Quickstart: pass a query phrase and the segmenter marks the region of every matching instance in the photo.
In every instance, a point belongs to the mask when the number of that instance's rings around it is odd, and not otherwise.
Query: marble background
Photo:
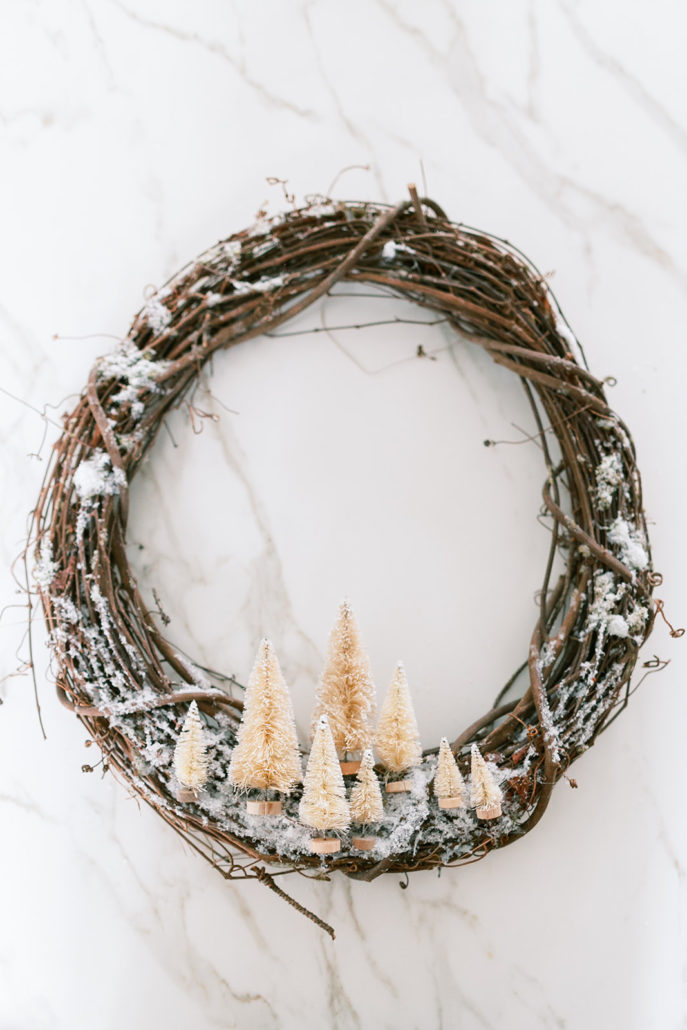
[[[122,338],[146,291],[216,239],[250,223],[260,206],[282,207],[282,178],[299,200],[313,192],[395,202],[415,179],[455,218],[512,239],[545,271],[597,374],[618,377],[610,398],[637,439],[657,568],[667,576],[660,593],[676,623],[687,621],[684,485],[687,111],[684,53],[687,19],[677,0],[463,2],[216,0],[5,0],[0,17],[0,379],[2,566],[0,757],[0,1029],[269,1028],[675,1028],[687,1026],[685,998],[685,647],[659,625],[643,654],[672,660],[666,672],[645,682],[626,713],[573,768],[580,789],[559,786],[543,824],[526,839],[470,868],[414,876],[404,891],[394,875],[371,884],[290,882],[294,895],[337,927],[335,944],[259,885],[228,885],[109,777],[83,773],[85,732],[54,699],[40,621],[33,628],[35,671],[48,740],[40,736],[27,660],[24,599],[11,576],[60,413],[81,389],[94,359]],[[381,692],[399,656],[406,662],[425,746],[478,715],[524,654],[548,535],[536,519],[544,469],[535,445],[483,447],[484,438],[521,440],[532,424],[517,381],[435,326],[406,326],[256,340],[218,360],[202,403],[221,417],[195,436],[186,411],[176,412],[133,488],[130,547],[146,594],[156,589],[171,620],[170,635],[200,661],[245,678],[259,636],[271,634],[292,687],[299,723],[305,726],[337,601],[347,593],[358,615]],[[340,297],[325,301],[299,327],[334,326],[404,309]],[[435,361],[413,357],[420,342]]]

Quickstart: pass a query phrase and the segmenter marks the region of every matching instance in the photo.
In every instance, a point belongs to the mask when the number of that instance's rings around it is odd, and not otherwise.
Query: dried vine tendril
[[[103,752],[107,765],[228,879],[256,878],[289,900],[273,878],[292,871],[322,877],[321,859],[309,854],[295,817],[298,792],[287,802],[278,836],[234,804],[224,776],[242,707],[240,683],[192,664],[165,637],[161,605],[150,611],[131,572],[126,546],[130,484],[170,410],[183,400],[214,353],[278,328],[343,281],[368,284],[427,308],[519,377],[529,398],[546,464],[542,503],[552,531],[535,626],[520,667],[486,712],[456,737],[451,746],[465,774],[473,741],[500,770],[505,797],[503,818],[480,824],[469,810],[453,815],[438,811],[427,789],[437,749],[429,750],[403,817],[381,829],[379,850],[365,855],[343,850],[326,864],[356,879],[468,863],[532,830],[544,813],[555,783],[628,701],[630,676],[653,621],[651,561],[634,446],[627,429],[607,403],[603,383],[588,370],[583,354],[542,275],[518,250],[504,240],[448,220],[440,206],[412,190],[410,200],[391,207],[368,203],[318,201],[256,225],[216,245],[173,278],[138,314],[122,347],[97,363],[54,448],[35,512],[36,575],[54,657],[58,696],[82,721]],[[171,753],[188,701],[198,701],[211,745],[210,785],[197,804],[179,804],[175,795]],[[508,698],[523,669],[529,682],[521,696]],[[293,902],[329,933],[332,928]]]

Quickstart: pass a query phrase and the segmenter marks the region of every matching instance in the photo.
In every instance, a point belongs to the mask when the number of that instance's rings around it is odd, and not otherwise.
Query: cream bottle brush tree
[[[375,741],[375,747],[383,765],[392,773],[401,774],[420,764],[422,757],[422,753],[418,728],[405,672],[402,662],[398,662],[396,669],[381,710]],[[411,787],[410,779],[390,779],[386,784],[386,792],[396,792],[409,791]]]
[[[499,785],[480,752],[477,744],[473,742],[471,750],[471,806],[476,809],[477,818],[483,820],[498,818],[502,813],[502,793]]]
[[[363,830],[378,823],[382,820],[384,812],[382,795],[378,779],[374,769],[374,761],[371,749],[365,749],[357,776],[357,781],[352,788],[349,800],[351,821],[360,826]],[[369,836],[364,833],[352,838],[352,845],[359,850],[368,850],[375,846],[377,838],[373,836]]]
[[[229,780],[240,790],[256,789],[262,791],[274,790],[283,793],[289,793],[302,777],[301,761],[291,699],[272,644],[265,637],[261,642],[244,698],[244,707],[236,745],[232,753],[228,774]],[[247,801],[247,810],[250,814],[271,815],[280,814],[282,806],[281,801],[268,800],[256,801]]]
[[[327,715],[336,750],[343,759],[342,768],[345,773],[355,773],[360,763],[346,761],[347,756],[362,751],[370,745],[375,708],[374,688],[368,657],[363,647],[358,625],[349,602],[345,599],[340,605],[337,620],[330,634],[328,657],[317,691],[312,723],[313,735],[322,715]]]
[[[350,824],[350,812],[343,777],[327,717],[322,715],[317,724],[303,784],[303,793],[299,806],[299,818],[302,823],[322,833],[328,830],[345,830]],[[340,850],[340,842],[336,837],[314,837],[310,843],[310,851],[321,854],[332,853]]]
[[[439,807],[443,809],[451,809],[466,806],[466,793],[465,784],[448,741],[447,737],[441,737],[436,771],[433,782],[435,795],[438,800]]]
[[[197,704],[195,700],[190,703],[174,752],[174,770],[182,789],[177,794],[178,801],[191,801],[197,799],[200,788],[206,783],[208,764],[201,720]]]

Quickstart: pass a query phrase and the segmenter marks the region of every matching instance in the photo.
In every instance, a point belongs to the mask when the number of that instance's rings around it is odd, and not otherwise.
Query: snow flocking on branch
[[[620,551],[621,560],[633,570],[642,570],[646,568],[649,562],[646,546],[646,539],[643,532],[620,516],[618,516],[609,528],[608,537],[610,543],[618,547]]]
[[[59,570],[59,566],[53,559],[53,553],[52,544],[49,536],[47,533],[41,538],[39,553],[39,559],[36,563],[33,570],[33,578],[39,588],[47,593],[48,590]]]
[[[152,350],[140,350],[128,338],[119,349],[100,359],[97,366],[98,379],[102,380],[113,379],[121,381],[124,385],[109,398],[110,409],[115,415],[125,404],[131,404],[131,416],[136,420],[143,414],[144,406],[141,397],[142,392],[159,393],[160,387],[157,381],[171,363],[167,360],[155,359]]]
[[[126,486],[126,476],[122,469],[112,466],[110,458],[106,451],[95,449],[90,456],[79,463],[73,475],[73,482],[75,491],[82,500],[101,495],[110,495],[119,493],[120,488]]]
[[[143,310],[143,314],[148,324],[154,333],[158,334],[164,331],[169,325],[172,319],[172,313],[161,301],[158,294],[151,297],[147,302]]]
[[[386,261],[393,261],[398,253],[407,253],[413,255],[417,252],[411,247],[405,244],[391,240],[385,243],[382,249],[382,258]]]
[[[540,698],[541,714],[540,718],[544,737],[550,748],[552,757],[554,762],[559,762],[561,757],[560,748],[560,739],[545,690]]]
[[[153,352],[149,349],[139,350],[131,340],[127,339],[115,350],[99,359],[96,367],[99,380],[104,381],[110,379],[125,380],[129,385],[137,390],[155,388],[157,379],[171,365],[168,360],[156,359]]]
[[[631,636],[639,639],[648,618],[648,611],[646,607],[633,603],[629,610],[622,613],[616,610],[623,603],[627,593],[627,584],[614,576],[613,572],[597,570],[594,574],[593,583],[594,589],[593,598],[587,614],[587,624],[590,629],[597,629],[604,633],[623,638]]]
[[[283,276],[273,276],[259,279],[253,282],[247,282],[243,280],[230,280],[235,294],[248,294],[256,292],[260,293],[269,292],[284,285],[285,280]]]

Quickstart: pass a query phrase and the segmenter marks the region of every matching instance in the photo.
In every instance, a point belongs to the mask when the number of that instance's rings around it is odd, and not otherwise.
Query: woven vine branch
[[[34,516],[38,583],[54,656],[57,692],[102,749],[108,766],[228,879],[255,877],[288,900],[273,878],[294,871],[322,877],[322,860],[309,854],[295,817],[298,793],[288,803],[279,839],[235,805],[224,776],[242,707],[240,684],[203,671],[172,647],[145,603],[130,567],[126,546],[130,487],[167,414],[189,393],[213,354],[278,328],[344,281],[368,284],[440,314],[457,333],[485,349],[496,362],[519,376],[530,401],[546,466],[542,508],[551,519],[551,548],[543,576],[538,617],[523,657],[529,683],[521,697],[506,699],[520,669],[494,700],[494,706],[455,738],[451,747],[466,774],[473,741],[502,774],[504,817],[485,825],[465,810],[459,817],[437,811],[425,789],[414,791],[412,814],[389,828],[376,853],[340,853],[327,860],[327,868],[368,882],[383,872],[406,872],[471,862],[531,831],[544,813],[555,783],[625,705],[637,654],[653,623],[651,595],[654,583],[634,446],[627,428],[607,404],[603,383],[587,369],[583,354],[542,275],[513,245],[488,234],[449,221],[438,204],[411,191],[411,199],[392,207],[369,203],[319,202],[260,223],[216,245],[172,279],[138,314],[122,347],[96,363],[54,449]],[[177,803],[171,753],[188,701],[197,700],[211,741],[211,785],[196,805]],[[429,782],[435,749],[425,752],[420,787]],[[552,582],[554,562],[563,558],[563,572]]]

